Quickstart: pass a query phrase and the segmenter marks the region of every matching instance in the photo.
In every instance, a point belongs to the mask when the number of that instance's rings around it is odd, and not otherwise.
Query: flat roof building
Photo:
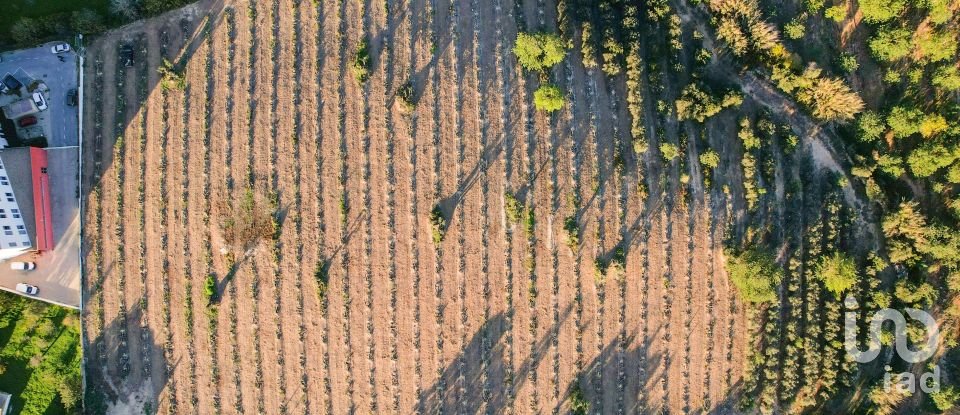
[[[0,260],[10,259],[30,250],[41,251],[53,250],[53,235],[49,177],[47,173],[47,153],[43,149],[31,147],[18,147],[0,150]]]

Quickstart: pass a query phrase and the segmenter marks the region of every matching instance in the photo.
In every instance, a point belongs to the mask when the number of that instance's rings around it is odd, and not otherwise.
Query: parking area
[[[47,108],[33,114],[47,141],[47,152],[54,248],[50,251],[30,252],[0,263],[0,289],[14,292],[17,283],[27,283],[39,288],[38,299],[78,309],[80,305],[81,276],[79,254],[80,238],[79,191],[78,185],[79,163],[78,107],[68,104],[68,92],[78,87],[78,68],[77,55],[73,50],[57,53],[51,51],[52,46],[64,42],[52,42],[34,48],[0,53],[0,79],[10,73],[25,86],[38,81],[44,86],[36,89],[43,91]],[[10,264],[14,261],[27,261],[36,263],[36,269],[29,271],[11,270]],[[0,94],[0,107],[27,97],[10,94]]]

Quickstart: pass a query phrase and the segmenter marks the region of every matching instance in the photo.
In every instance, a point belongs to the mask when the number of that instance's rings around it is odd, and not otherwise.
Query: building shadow
[[[144,311],[138,306],[134,306],[127,314],[125,319],[117,317],[99,331],[96,337],[86,339],[84,359],[84,414],[137,413],[154,414],[161,399],[165,396],[169,399],[169,392],[167,373],[171,373],[175,367],[165,357],[162,333],[156,333],[148,325],[141,327],[136,339],[127,339],[134,344],[139,344],[139,348],[128,348],[128,353],[137,355],[133,359],[141,361],[142,367],[140,371],[130,371],[128,362],[131,356],[122,356],[121,340],[106,338],[114,333],[120,333],[128,327],[139,324]],[[121,371],[128,371],[127,375],[122,375]],[[119,364],[111,364],[116,360]]]

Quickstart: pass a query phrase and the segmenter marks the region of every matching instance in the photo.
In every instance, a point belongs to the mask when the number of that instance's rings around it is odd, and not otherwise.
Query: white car
[[[37,295],[39,290],[36,286],[31,285],[23,283],[18,283],[16,286],[16,291],[29,295]]]
[[[18,261],[16,262],[12,262],[10,265],[11,270],[29,271],[35,269],[36,265],[34,262],[22,262]]]
[[[68,44],[64,43],[60,43],[51,47],[51,53],[56,54],[70,51],[70,47]]]
[[[47,109],[47,105],[43,96],[42,93],[38,92],[34,92],[32,96],[34,102],[36,103],[38,110],[43,110]]]

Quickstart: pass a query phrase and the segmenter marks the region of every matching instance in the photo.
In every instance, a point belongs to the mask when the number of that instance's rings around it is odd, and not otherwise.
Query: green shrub
[[[550,84],[543,84],[534,92],[534,104],[537,109],[544,112],[551,113],[562,108],[564,104],[564,98],[563,93],[558,86]]]
[[[433,242],[438,245],[444,240],[447,224],[447,222],[439,205],[435,205],[431,211],[429,219],[432,226],[433,236]]]
[[[591,406],[588,400],[586,399],[578,381],[576,383],[575,381],[568,398],[571,414],[576,415],[585,415],[589,413]]]
[[[359,44],[353,58],[352,65],[351,64],[356,81],[361,84],[365,83],[369,77],[370,61],[368,40],[363,39]]]
[[[580,228],[575,215],[572,215],[565,218],[563,228],[567,235],[567,244],[569,248],[573,251],[577,251],[580,241]]]
[[[216,298],[216,285],[217,283],[216,278],[213,274],[209,274],[206,278],[204,283],[203,292],[204,298],[207,304],[211,304]]]
[[[830,7],[825,10],[825,17],[834,21],[839,24],[845,20],[847,12],[845,4],[841,4],[834,6]]]
[[[784,31],[787,38],[795,40],[803,38],[805,34],[805,25],[806,15],[804,14],[793,19],[784,26]]]
[[[411,81],[408,81],[398,88],[397,94],[397,98],[405,110],[412,111],[415,107],[415,92]]]
[[[317,286],[317,291],[318,299],[322,302],[324,299],[327,291],[329,279],[329,265],[326,260],[320,259],[315,267],[314,276]]]
[[[707,150],[699,156],[699,160],[701,164],[706,168],[711,170],[716,169],[719,165],[720,160],[719,156],[715,151],[711,150]]]
[[[525,210],[525,206],[512,194],[508,192],[504,193],[505,202],[505,208],[508,220],[512,223],[518,223],[522,220]]]

